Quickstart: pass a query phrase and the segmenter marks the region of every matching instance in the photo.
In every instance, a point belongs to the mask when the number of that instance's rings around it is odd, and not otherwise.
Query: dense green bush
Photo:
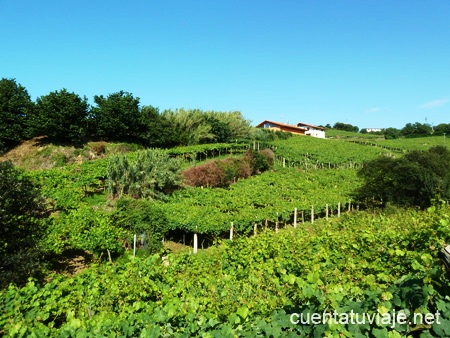
[[[136,152],[136,158],[130,159],[125,154],[119,154],[112,156],[109,160],[107,173],[108,189],[111,196],[116,197],[120,197],[124,195],[128,195],[135,198],[164,198],[164,195],[170,194],[183,182],[179,172],[181,163],[178,159],[169,157],[165,152],[149,149]]]
[[[82,98],[77,94],[68,92],[66,89],[63,89],[38,98],[37,99],[35,112],[30,119],[30,127],[32,131],[32,135],[36,136],[47,135],[51,140],[75,143],[80,142],[85,135],[86,129],[87,118],[89,111],[89,106],[86,97]]]
[[[125,230],[113,223],[112,213],[101,210],[95,210],[91,207],[85,205],[81,205],[78,209],[56,215],[52,219],[49,230],[44,242],[46,250],[51,253],[59,255],[68,250],[79,250],[88,251],[98,258],[104,255],[119,254],[123,251],[122,245],[126,237]]]
[[[90,133],[105,140],[126,140],[130,138],[138,136],[141,128],[141,113],[139,105],[139,98],[135,98],[131,93],[120,91],[120,92],[109,94],[106,98],[102,95],[94,96],[94,101],[97,105],[91,109],[90,116]]]
[[[39,188],[33,184],[29,178],[21,170],[17,169],[9,162],[0,162],[0,287],[12,281],[19,283],[26,281],[27,277],[34,275],[39,272],[41,253],[41,249],[39,243],[45,233],[46,227],[43,219],[46,215],[45,203],[41,197]]]
[[[430,206],[434,199],[442,199],[446,201],[450,200],[450,151],[445,147],[441,146],[433,147],[426,151],[413,151],[400,158],[382,157],[368,162],[359,170],[358,175],[365,180],[365,184],[357,190],[355,194],[357,199],[369,202],[380,202],[384,205],[388,202],[404,206],[417,206],[423,208]]]
[[[17,144],[25,138],[27,133],[27,124],[28,118],[34,107],[26,88],[16,82],[15,79],[10,79],[2,78],[0,82],[0,154],[7,149]]]
[[[162,240],[169,229],[167,220],[164,212],[159,206],[148,200],[142,199],[137,200],[129,197],[122,197],[117,201],[116,210],[113,217],[115,226],[125,229],[127,236],[127,241],[128,247],[131,247],[132,239],[134,234],[138,234],[142,247],[150,252],[156,252],[162,248]]]

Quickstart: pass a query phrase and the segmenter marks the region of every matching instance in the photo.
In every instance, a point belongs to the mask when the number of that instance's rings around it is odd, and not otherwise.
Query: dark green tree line
[[[10,79],[2,78],[0,81],[0,154],[7,149],[19,143],[27,137],[28,119],[33,110],[34,105],[25,87],[17,83],[15,79]]]
[[[51,140],[75,143],[81,142],[86,132],[87,117],[89,112],[89,106],[86,97],[82,98],[77,94],[68,92],[65,88],[64,90],[51,92],[50,94],[37,98],[36,103],[36,108],[35,112],[30,119],[30,127],[34,136],[47,135]]]
[[[424,208],[429,207],[434,200],[450,201],[450,151],[445,147],[441,146],[433,147],[426,151],[413,151],[400,158],[382,157],[368,162],[359,170],[358,175],[363,178],[365,183],[355,193],[356,199],[369,203],[373,202],[382,204],[391,203],[401,206],[414,206]]]

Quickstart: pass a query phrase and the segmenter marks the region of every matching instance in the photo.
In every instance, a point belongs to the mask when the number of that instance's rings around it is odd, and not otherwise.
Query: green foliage
[[[252,169],[252,174],[258,174],[268,170],[273,166],[274,158],[274,154],[270,149],[266,149],[262,152],[250,149],[246,152],[244,159],[245,158],[247,162],[249,162]]]
[[[141,114],[139,106],[139,98],[134,98],[131,93],[121,91],[115,93],[109,94],[106,98],[102,95],[98,96],[94,96],[94,101],[97,106],[91,109],[91,116],[89,120],[91,133],[103,139],[112,140],[124,140],[135,137],[138,137],[141,130]]]
[[[127,234],[125,230],[113,222],[112,213],[100,210],[95,210],[91,207],[82,204],[78,209],[52,217],[52,222],[44,242],[45,247],[48,251],[56,254],[60,254],[67,250],[77,249],[89,251],[98,257],[106,253],[117,254],[123,252],[122,244]]]
[[[53,140],[66,142],[77,143],[85,136],[88,111],[89,108],[86,97],[82,98],[76,94],[64,89],[60,91],[56,91],[44,96],[38,97],[36,101],[36,108],[35,112],[31,118],[30,123],[33,135],[38,136],[46,135]]]
[[[15,79],[11,79],[1,78],[0,83],[0,154],[8,148],[17,144],[25,138],[27,133],[27,120],[33,109],[33,104],[27,91],[23,86],[17,83]]]
[[[269,142],[277,140],[285,140],[293,136],[293,134],[288,132],[278,131],[273,130],[271,129],[259,128],[255,128],[253,132],[252,137],[255,141]]]
[[[169,194],[175,190],[181,182],[181,176],[179,172],[181,161],[175,158],[171,158],[162,151],[150,149],[136,152],[134,159],[129,158],[125,155],[119,154],[113,156],[109,158],[107,175],[108,179],[108,189],[111,196],[116,197],[120,197],[124,195],[129,195],[135,198],[163,198],[165,194]]]
[[[198,109],[188,110],[182,108],[174,111],[170,110],[164,111],[162,115],[169,123],[174,133],[177,145],[189,145],[200,144],[210,142],[228,142],[229,140],[248,139],[251,129],[249,121],[245,120],[240,112],[217,112],[211,111],[205,112]]]
[[[98,193],[102,193],[106,188],[107,160],[103,159],[99,159],[94,161],[90,161],[80,164],[75,164],[61,168],[54,168],[50,170],[42,170],[30,172],[29,175],[38,182],[41,186],[43,196],[49,199],[55,211],[68,211],[73,209],[77,209],[80,205],[85,204],[87,198],[92,195]]]
[[[207,120],[212,118],[220,122],[222,129],[220,134],[218,128],[212,125],[212,132],[216,138],[221,139],[226,139],[229,135],[229,141],[243,139],[248,139],[252,129],[250,125],[250,121],[245,119],[241,112],[238,111],[224,112],[209,111],[205,113]],[[228,130],[231,133],[228,135]]]
[[[127,197],[122,197],[117,202],[116,209],[117,209],[114,215],[114,223],[127,231],[129,243],[132,243],[132,237],[134,234],[143,235],[145,239],[145,248],[150,252],[156,252],[162,249],[162,241],[165,235],[169,230],[164,211],[159,206],[152,202],[144,199],[137,200]]]
[[[206,117],[206,121],[211,127],[211,132],[214,136],[212,140],[215,143],[225,143],[231,141],[232,137],[232,131],[229,125],[213,116],[208,116]]]
[[[431,148],[427,151],[413,151],[398,159],[382,157],[368,162],[359,170],[358,175],[365,180],[365,184],[356,191],[357,198],[364,200],[380,201],[384,204],[390,202],[398,205],[411,206],[416,206],[424,208],[430,206],[434,199],[450,200],[450,152],[446,147],[439,146]]]
[[[333,126],[333,129],[335,129],[352,132],[358,132],[359,130],[360,129],[356,126],[353,126],[353,125],[340,122],[336,122]]]
[[[178,145],[177,137],[176,132],[171,124],[172,123],[159,113],[159,109],[151,106],[144,106],[141,110],[141,117],[142,131],[139,137],[143,142],[146,145],[150,147],[169,148]]]
[[[404,136],[408,138],[413,137],[419,137],[430,136],[432,133],[432,129],[430,125],[426,124],[422,124],[418,122],[417,122],[413,124],[412,123],[408,123],[402,128],[401,133]]]
[[[26,281],[27,277],[35,274],[39,269],[39,262],[41,254],[38,244],[45,232],[45,224],[42,219],[46,214],[46,209],[38,187],[34,185],[30,179],[20,170],[16,169],[10,162],[0,162],[0,287],[12,281],[20,283]]]
[[[361,213],[334,221],[276,233],[268,231],[254,237],[222,242],[221,246],[196,254],[169,254],[164,262],[157,254],[143,259],[135,258],[112,264],[96,265],[74,277],[57,277],[42,286],[31,280],[23,289],[12,286],[0,292],[0,329],[5,336],[90,336],[227,337],[392,337],[413,336],[419,332],[422,337],[447,337],[450,331],[450,307],[446,298],[450,285],[436,257],[439,248],[450,241],[450,210],[446,207],[423,212],[408,210],[386,214]],[[289,317],[293,313],[365,313],[369,315],[403,313],[407,316],[407,323],[394,326],[375,322],[356,325],[342,323],[292,324]],[[407,324],[413,320],[413,313],[435,313],[440,312],[440,324],[426,325]]]
[[[311,206],[314,206],[316,215],[324,213],[327,203],[331,214],[336,214],[338,203],[341,202],[342,206],[350,199],[350,193],[359,182],[354,169],[330,169],[307,171],[286,168],[276,171],[268,171],[244,180],[240,180],[233,184],[228,189],[216,188],[188,188],[177,191],[165,202],[161,204],[161,208],[165,210],[170,228],[191,232],[196,231],[202,234],[218,235],[228,231],[232,221],[237,232],[242,234],[251,233],[256,222],[260,228],[266,226],[266,220],[273,226],[276,221],[283,222],[292,220],[294,208],[298,208],[299,214],[304,211],[305,220],[309,220],[311,213]]]
[[[214,134],[211,133],[211,125],[206,122],[205,117],[202,111],[197,109],[191,110],[186,110],[182,108],[174,111],[169,110],[163,111],[163,117],[169,121],[176,134],[178,145],[190,145],[202,143],[206,143],[214,138]]]
[[[401,133],[401,131],[395,128],[387,128],[383,130],[383,133],[386,140],[393,139],[397,139],[400,137]]]
[[[440,123],[442,124],[438,124],[434,129],[434,131],[433,135],[444,135],[444,132],[446,135],[450,135],[450,123],[446,124],[444,123]]]
[[[286,165],[291,166],[297,166],[306,168],[319,167],[323,168],[338,167],[352,167],[356,164],[360,165],[364,162],[385,154],[390,154],[390,151],[382,148],[370,147],[366,147],[362,145],[335,139],[323,139],[301,136],[293,136],[287,140],[275,141],[271,143],[275,148],[275,153],[278,157],[282,157],[286,159]]]

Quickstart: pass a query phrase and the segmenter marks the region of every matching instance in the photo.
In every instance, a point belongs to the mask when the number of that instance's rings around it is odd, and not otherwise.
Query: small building
[[[309,135],[318,138],[325,138],[325,128],[304,123],[300,122],[301,123],[297,123],[297,127],[306,129],[305,134],[305,135]]]
[[[284,123],[269,121],[270,120],[265,120],[256,126],[256,128],[261,128],[276,131],[291,132],[289,133],[300,135],[305,135],[305,134],[307,130],[306,128],[298,127],[297,126]]]
[[[366,132],[368,133],[377,132],[382,132],[382,129],[380,128],[366,128]]]
[[[299,123],[296,125],[292,125],[284,123],[276,122],[265,120],[256,126],[256,128],[260,128],[278,131],[288,132],[299,135],[305,135],[314,137],[319,138],[325,138],[325,128],[304,123]]]

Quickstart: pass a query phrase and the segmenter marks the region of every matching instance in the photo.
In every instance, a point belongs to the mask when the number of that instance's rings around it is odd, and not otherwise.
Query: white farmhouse
[[[301,123],[297,123],[297,127],[302,128],[306,128],[305,135],[309,135],[313,137],[320,138],[325,138],[325,128],[304,123],[300,122]]]

